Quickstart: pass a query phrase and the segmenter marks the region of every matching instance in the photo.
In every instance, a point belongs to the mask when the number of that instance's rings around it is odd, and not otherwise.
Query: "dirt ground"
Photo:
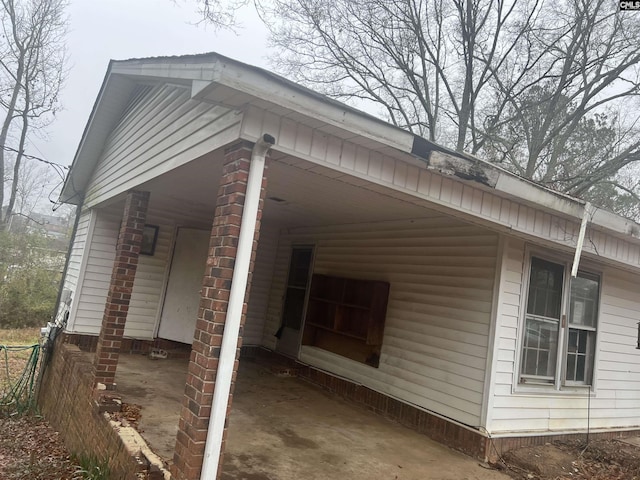
[[[519,480],[588,480],[640,480],[640,442],[638,438],[624,439],[590,441],[588,445],[583,442],[556,442],[536,447],[521,448],[507,453],[503,458],[504,462],[500,467],[513,478]]]

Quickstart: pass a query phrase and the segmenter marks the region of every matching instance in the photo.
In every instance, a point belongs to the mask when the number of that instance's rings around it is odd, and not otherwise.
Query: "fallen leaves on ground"
[[[140,405],[123,403],[121,407],[121,411],[112,413],[111,416],[114,420],[121,421],[126,421],[130,426],[139,431],[139,422],[141,418],[141,411],[142,407]]]
[[[71,460],[71,456],[65,447],[58,434],[48,423],[40,418],[28,416],[16,419],[6,418],[0,419],[0,478],[7,480],[80,480],[83,476],[77,473],[78,465]]]
[[[522,480],[640,480],[640,448],[619,440],[599,440],[590,442],[585,446],[584,442],[554,442],[542,446],[526,447],[505,454],[506,470],[512,478]]]

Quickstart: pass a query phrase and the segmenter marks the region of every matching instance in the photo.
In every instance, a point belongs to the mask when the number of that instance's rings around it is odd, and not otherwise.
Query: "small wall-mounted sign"
[[[153,256],[155,251],[157,240],[158,235],[159,227],[154,225],[144,225],[142,243],[141,247],[140,254],[145,255]]]

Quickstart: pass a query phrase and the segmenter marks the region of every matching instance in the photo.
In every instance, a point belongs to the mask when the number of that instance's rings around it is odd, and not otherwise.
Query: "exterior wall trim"
[[[484,393],[483,396],[480,424],[487,432],[491,432],[491,423],[494,394],[494,385],[493,378],[497,369],[497,353],[496,349],[497,343],[498,323],[501,317],[501,307],[500,296],[503,290],[505,278],[504,261],[508,239],[503,235],[499,235],[497,248],[495,274],[495,280],[493,288],[492,308],[489,335],[489,341],[487,349],[487,357],[485,371]]]

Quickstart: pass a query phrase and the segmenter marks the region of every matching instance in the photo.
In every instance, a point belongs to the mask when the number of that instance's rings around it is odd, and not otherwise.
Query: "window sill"
[[[526,384],[520,383],[514,386],[512,393],[515,395],[521,395],[554,396],[570,396],[583,397],[587,395],[587,394],[594,395],[595,391],[591,385],[568,385],[562,386],[558,390],[555,385],[549,384],[527,382]]]

